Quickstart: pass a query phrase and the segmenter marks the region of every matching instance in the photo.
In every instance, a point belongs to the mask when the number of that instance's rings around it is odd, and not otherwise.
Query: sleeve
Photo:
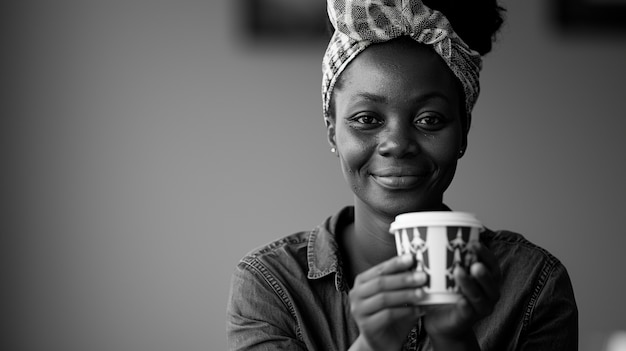
[[[227,337],[229,350],[252,350],[257,351],[268,350],[306,350],[305,346],[298,338],[297,322],[290,312],[290,304],[286,297],[281,297],[276,288],[278,283],[261,267],[241,261],[233,273],[227,309]]]
[[[525,351],[552,350],[574,351],[578,349],[578,311],[570,278],[563,264],[557,263],[547,277],[543,288],[536,299],[534,306],[527,312],[524,324],[524,331],[525,337],[520,349]]]

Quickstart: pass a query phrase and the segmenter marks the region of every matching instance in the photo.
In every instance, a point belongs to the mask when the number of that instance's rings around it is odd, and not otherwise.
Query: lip
[[[372,174],[371,176],[376,183],[385,188],[395,190],[406,189],[410,189],[415,187],[421,184],[425,177],[417,175],[407,174],[380,175],[376,175]]]

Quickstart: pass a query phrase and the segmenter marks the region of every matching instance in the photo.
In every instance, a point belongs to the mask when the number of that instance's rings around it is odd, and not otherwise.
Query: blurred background
[[[275,12],[260,12],[244,1],[153,1],[25,0],[0,3],[0,42],[2,50],[0,115],[2,224],[0,239],[3,331],[0,335],[0,349],[15,351],[110,351],[225,350],[225,309],[231,272],[244,253],[275,238],[313,227],[353,199],[330,152],[321,115],[320,68],[325,44],[317,23],[306,16],[319,7],[301,1],[255,1],[263,6],[283,6],[278,15],[296,11],[300,19],[279,25],[302,24],[297,35],[282,35]],[[615,331],[626,330],[626,281],[624,277],[626,173],[626,35],[619,28],[559,24],[551,2],[542,0],[504,1],[508,19],[493,52],[485,58],[481,96],[475,110],[467,155],[461,160],[456,178],[445,199],[453,209],[473,211],[491,228],[517,230],[561,259],[570,272],[580,310],[581,350],[601,350]]]

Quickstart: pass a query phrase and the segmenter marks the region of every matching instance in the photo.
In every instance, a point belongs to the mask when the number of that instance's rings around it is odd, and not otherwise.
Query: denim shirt
[[[273,242],[246,255],[238,264],[233,274],[227,310],[227,331],[229,350],[347,350],[360,333],[351,315],[347,284],[342,273],[342,261],[335,234],[338,230],[354,220],[353,207],[346,207],[311,231],[297,233]],[[571,282],[565,267],[550,253],[513,232],[485,230],[481,235],[481,241],[494,253],[501,267],[503,279],[500,299],[491,314],[476,323],[474,330],[482,350],[502,351],[507,350],[578,350],[578,313]],[[403,350],[429,350],[431,346],[419,322],[407,339]]]

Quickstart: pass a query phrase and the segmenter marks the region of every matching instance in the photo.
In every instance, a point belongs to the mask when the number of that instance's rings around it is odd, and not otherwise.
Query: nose
[[[403,123],[388,123],[379,141],[378,151],[381,156],[397,158],[403,158],[413,156],[419,153],[419,146],[415,128],[410,125],[406,125]]]

